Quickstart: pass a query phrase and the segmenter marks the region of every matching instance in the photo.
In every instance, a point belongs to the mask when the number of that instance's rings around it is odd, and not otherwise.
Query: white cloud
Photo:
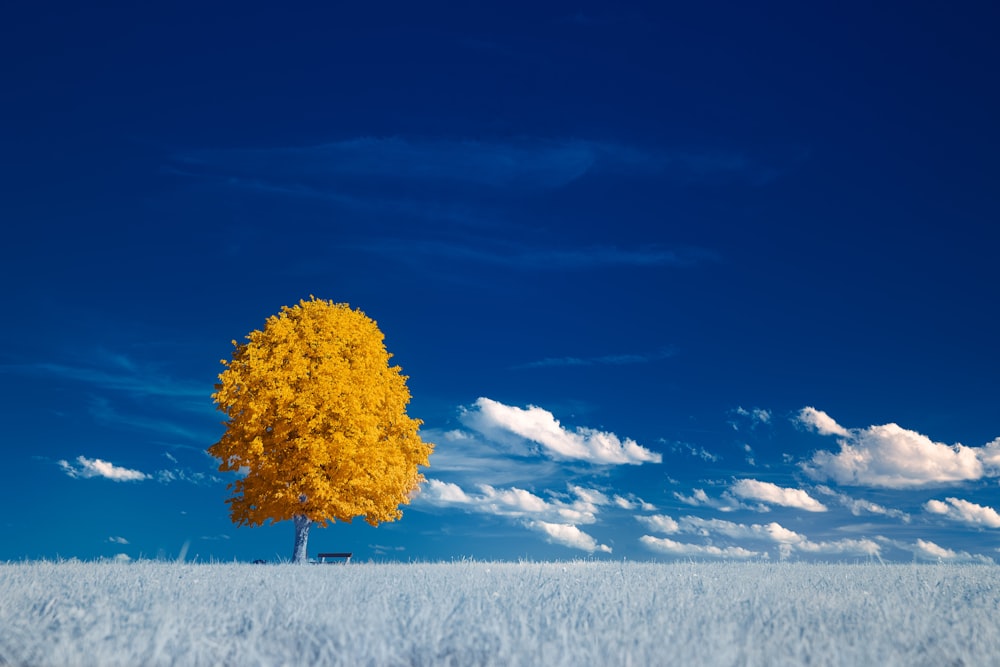
[[[126,538],[118,536],[112,536],[108,538],[108,542],[112,543],[126,545],[130,543]]]
[[[696,507],[711,507],[722,512],[730,512],[739,509],[755,509],[743,504],[729,493],[723,498],[715,498],[709,497],[703,489],[695,488],[690,495],[685,495],[679,492],[672,493],[676,499],[684,504]]]
[[[619,495],[615,495],[613,499],[613,504],[618,507],[622,509],[628,510],[632,510],[636,508],[637,502],[633,500],[623,497]]]
[[[845,436],[849,435],[848,430],[841,426],[826,413],[811,407],[805,407],[797,414],[797,421],[813,429],[823,435],[834,435]]]
[[[429,478],[422,486],[421,493],[413,500],[416,505],[423,503],[434,506],[458,508],[468,512],[493,515],[515,520],[531,529],[544,533],[549,541],[590,552],[598,551],[610,552],[610,548],[599,544],[591,537],[578,528],[577,524],[593,524],[597,522],[597,516],[602,506],[620,506],[617,500],[624,500],[617,496],[614,501],[600,491],[579,486],[569,486],[570,494],[562,494],[560,498],[551,497],[547,499],[526,490],[514,487],[498,488],[488,485],[478,485],[478,493],[468,493],[456,484]]]
[[[613,433],[578,426],[574,431],[565,430],[551,412],[536,406],[530,406],[525,409],[506,405],[481,396],[472,407],[462,413],[461,418],[464,424],[488,437],[502,441],[509,440],[512,435],[541,445],[546,453],[560,459],[580,460],[598,464],[640,464],[646,462],[661,463],[661,454],[646,449],[628,437],[623,441]]]
[[[824,512],[828,509],[821,503],[810,496],[803,490],[780,487],[774,484],[751,479],[742,479],[730,486],[731,493],[740,498],[760,501],[765,503],[801,509],[812,512]]]
[[[680,501],[685,504],[693,506],[709,505],[711,502],[705,491],[702,489],[692,489],[692,495],[687,496],[678,492],[674,492],[674,496]]]
[[[473,503],[473,501],[457,484],[440,481],[436,479],[426,479],[420,490],[418,497],[420,501],[437,506],[460,505]]]
[[[881,549],[880,545],[871,539],[854,539],[846,538],[840,540],[815,542],[807,540],[795,544],[794,548],[799,551],[817,554],[841,555],[852,554],[880,558]]]
[[[678,532],[680,528],[678,523],[670,517],[665,515],[654,515],[650,516],[636,516],[637,520],[645,525],[649,529],[660,533],[671,534]]]
[[[75,478],[84,478],[101,477],[115,481],[138,481],[150,478],[150,476],[142,472],[121,467],[100,459],[89,459],[83,456],[78,456],[76,460],[78,465],[75,466],[65,460],[59,460],[58,464],[68,476]]]
[[[950,446],[933,441],[925,435],[905,429],[893,423],[861,429],[844,429],[829,419],[834,428],[829,425],[817,429],[820,433],[840,435],[840,451],[836,454],[824,450],[816,451],[810,460],[801,464],[804,471],[815,479],[830,479],[840,484],[889,488],[910,488],[929,485],[979,479],[985,474],[983,462],[987,461],[991,466],[1000,459],[989,445],[979,450],[959,444]],[[809,410],[825,417],[824,413],[807,408],[800,413],[801,421],[809,421],[801,415]]]
[[[546,499],[531,492],[517,487],[499,488],[484,484],[478,486],[479,493],[468,493],[456,484],[428,478],[422,486],[420,494],[414,499],[414,504],[426,504],[439,507],[456,507],[472,512],[508,517],[529,517],[557,522],[582,523],[591,524],[596,522],[600,507],[615,504],[600,492],[577,486],[570,486],[571,495],[563,495],[564,499],[554,498]]]
[[[485,484],[477,486],[480,492],[476,494],[468,493],[456,484],[433,479],[427,479],[415,501],[441,507],[447,506],[462,507],[469,511],[510,517],[535,516],[544,516],[552,518],[570,518],[580,522],[594,523],[596,506],[583,500],[579,500],[575,503],[565,503],[557,501],[548,501],[524,489],[513,487],[499,489]]]
[[[936,559],[954,559],[958,557],[958,553],[952,550],[940,546],[933,542],[920,539],[916,540],[914,552],[918,557],[922,557]]]
[[[991,476],[997,476],[1000,472],[1000,436],[978,450],[977,454]]]
[[[651,517],[636,517],[652,529],[668,533],[692,534],[707,538],[720,535],[737,540],[760,540],[776,544],[781,558],[787,557],[795,551],[816,555],[821,554],[837,555],[856,554],[879,558],[881,553],[880,545],[870,539],[845,539],[829,541],[813,541],[801,534],[786,528],[775,522],[748,525],[719,519],[706,519],[694,516],[685,516],[676,521],[667,516],[659,515]]]
[[[929,560],[955,562],[980,562],[990,564],[994,564],[993,560],[986,556],[979,554],[974,555],[964,551],[957,551],[943,547],[933,542],[921,539],[917,539],[915,543],[907,546],[914,554],[914,558]]]
[[[155,477],[156,481],[163,483],[171,483],[177,481],[187,482],[197,485],[204,485],[221,483],[222,479],[217,476],[201,472],[197,472],[186,469],[182,469],[178,468],[173,470],[161,469],[155,473]],[[148,477],[154,477],[152,474]]]
[[[732,538],[740,538],[753,537],[753,531],[746,525],[720,519],[707,519],[689,515],[681,518],[678,523],[679,531],[690,534],[695,534],[706,537],[716,534],[720,534]]]
[[[712,545],[700,545],[677,542],[668,538],[661,538],[645,535],[640,538],[641,543],[652,550],[675,556],[726,558],[745,559],[762,556],[767,557],[766,553],[751,551],[741,547],[732,546],[728,547],[719,547]]]
[[[776,522],[772,522],[765,525],[754,524],[751,528],[754,532],[765,537],[771,541],[782,544],[792,544],[799,545],[809,542],[805,537],[794,531],[785,528]]]
[[[953,497],[948,497],[944,502],[937,500],[930,500],[923,506],[927,512],[944,516],[955,521],[976,526],[983,526],[991,528],[1000,528],[1000,515],[992,508],[980,505]]]
[[[772,417],[771,412],[765,409],[759,408],[754,408],[749,410],[740,406],[730,412],[743,419],[739,421],[748,421],[751,429],[761,424],[770,424]],[[740,430],[740,424],[737,420],[729,421],[734,430]]]
[[[549,541],[557,544],[590,552],[599,551],[609,553],[613,550],[608,546],[599,543],[592,537],[573,525],[546,522],[542,521],[530,521],[525,524],[530,528],[542,532],[547,536]]]

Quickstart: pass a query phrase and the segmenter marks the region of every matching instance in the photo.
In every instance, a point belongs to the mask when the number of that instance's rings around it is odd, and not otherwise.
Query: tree
[[[434,445],[422,441],[418,433],[421,420],[410,418],[405,411],[411,396],[399,366],[392,366],[377,323],[349,305],[311,298],[268,318],[262,331],[253,330],[242,345],[233,340],[234,351],[212,395],[218,409],[227,415],[225,434],[207,450],[221,461],[219,471],[239,471],[244,475],[229,486],[233,494],[227,501],[233,522],[239,526],[293,520],[295,527],[293,562],[305,562],[309,529],[314,523],[324,527],[332,520],[349,522],[360,515],[372,526],[401,518],[400,505],[407,504],[423,478],[416,468],[426,466]]]

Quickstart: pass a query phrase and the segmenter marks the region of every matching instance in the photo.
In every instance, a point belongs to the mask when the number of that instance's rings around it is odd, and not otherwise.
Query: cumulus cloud
[[[835,453],[823,450],[815,452],[811,459],[801,464],[803,470],[814,479],[830,479],[840,484],[889,488],[909,488],[979,479],[987,473],[984,462],[995,471],[1000,460],[994,443],[978,449],[957,444],[951,446],[933,441],[925,435],[903,428],[893,423],[858,429],[844,429],[822,412],[806,407],[799,415],[799,421],[810,425],[823,435],[839,435],[840,452]]]
[[[77,457],[75,465],[63,460],[58,460],[58,464],[68,476],[75,478],[86,478],[101,477],[115,481],[141,481],[149,478],[150,476],[142,472],[117,466],[101,459],[89,459],[81,455]]]
[[[422,486],[419,497],[419,501],[438,506],[457,505],[472,504],[473,500],[456,484],[442,481],[435,479],[427,479]]]
[[[730,486],[730,492],[737,497],[750,500],[756,500],[764,503],[801,509],[812,512],[823,512],[828,511],[826,507],[803,490],[780,487],[772,483],[749,479],[742,479]]]
[[[529,521],[526,525],[530,528],[544,533],[550,542],[590,552],[599,551],[608,553],[612,551],[609,546],[599,543],[591,536],[585,533],[574,525],[553,523],[542,521]]]
[[[699,545],[679,542],[666,538],[661,538],[645,535],[640,538],[640,542],[648,548],[658,552],[674,556],[744,559],[762,556],[767,557],[766,553],[751,551],[738,546],[721,547],[710,545]]]
[[[1000,528],[1000,515],[993,508],[976,504],[968,501],[952,497],[947,497],[944,502],[932,499],[924,503],[924,509],[930,513],[944,516],[954,521],[971,525],[992,528]]]
[[[508,440],[513,436],[541,445],[546,454],[559,459],[578,460],[607,465],[631,464],[636,465],[648,462],[661,463],[662,455],[643,447],[628,437],[623,442],[616,434],[579,426],[573,431],[564,428],[551,412],[536,406],[529,406],[525,409],[500,403],[481,396],[472,407],[464,411],[460,418],[464,424],[490,438]]]
[[[678,532],[680,528],[679,524],[671,517],[664,515],[653,515],[651,516],[636,516],[636,519],[650,530],[666,534],[672,534]]]
[[[988,557],[981,555],[974,555],[964,551],[956,551],[939,545],[929,540],[917,539],[916,542],[908,547],[917,559],[953,562],[980,562],[990,564],[995,562]]]
[[[987,470],[987,474],[994,476],[1000,475],[1000,436],[984,446],[977,452],[977,454]]]
[[[126,538],[118,536],[112,536],[108,538],[108,542],[116,544],[126,545],[130,543]]]

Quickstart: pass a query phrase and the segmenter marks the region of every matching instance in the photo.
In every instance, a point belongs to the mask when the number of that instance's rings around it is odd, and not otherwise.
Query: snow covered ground
[[[1000,664],[1000,569],[984,565],[830,565],[795,563],[485,563],[305,565],[193,564],[140,561],[131,563],[66,561],[0,564],[0,665],[48,666],[181,665],[573,665],[850,665],[953,667]]]

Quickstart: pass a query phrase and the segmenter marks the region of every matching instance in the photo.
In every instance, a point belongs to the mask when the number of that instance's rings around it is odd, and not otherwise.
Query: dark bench
[[[342,559],[345,563],[349,563],[352,556],[352,552],[332,552],[328,553],[318,553],[319,563],[326,563],[328,559]]]

